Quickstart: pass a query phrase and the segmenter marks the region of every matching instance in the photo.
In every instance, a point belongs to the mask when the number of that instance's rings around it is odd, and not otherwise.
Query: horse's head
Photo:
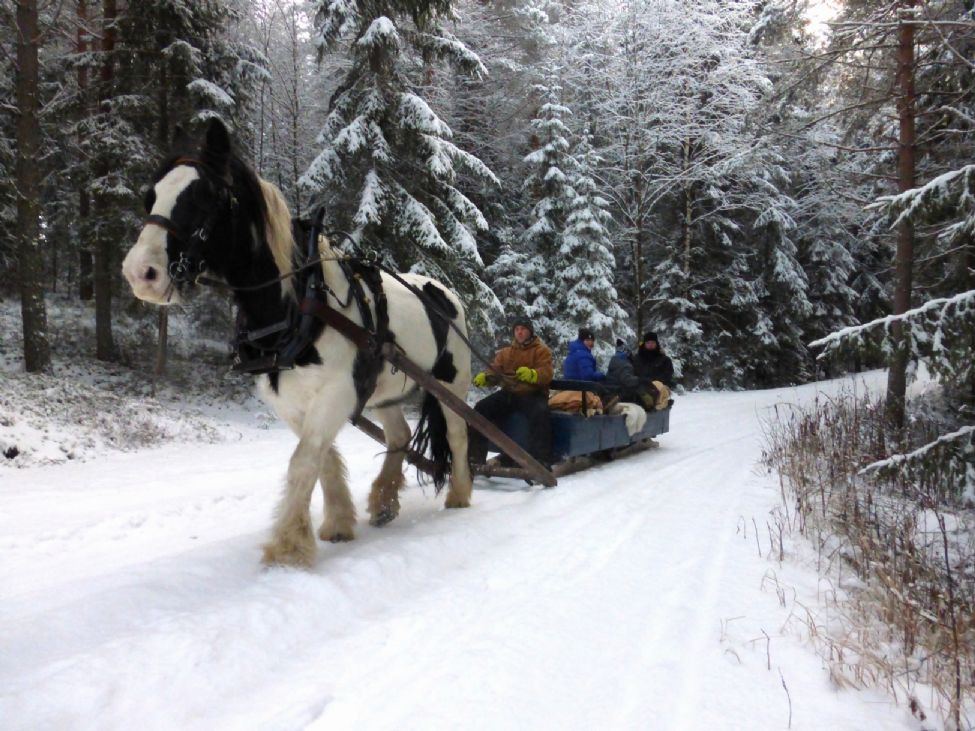
[[[208,128],[204,145],[197,157],[175,157],[162,167],[146,194],[145,205],[148,216],[136,243],[122,262],[123,273],[138,298],[157,304],[179,303],[186,291],[205,270],[221,276],[232,258],[233,224],[238,203],[231,171],[232,152],[229,134],[222,123],[213,119]]]

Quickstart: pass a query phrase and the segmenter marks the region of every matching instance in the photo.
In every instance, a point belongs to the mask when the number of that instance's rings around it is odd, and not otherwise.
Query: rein
[[[206,260],[197,253],[209,239],[224,206],[213,207],[202,225],[187,238],[167,217],[156,214],[147,215],[144,223],[161,227],[186,247],[179,259],[169,264],[170,290],[177,284],[186,283],[205,285],[237,293],[256,292],[295,277],[310,270],[312,274],[307,283],[305,296],[284,320],[258,330],[246,331],[239,324],[236,345],[238,351],[233,369],[255,374],[274,372],[293,368],[296,357],[311,344],[309,318],[314,318],[338,330],[364,354],[378,354],[385,333],[372,332],[371,320],[359,280],[369,269],[382,271],[403,286],[421,301],[428,310],[453,330],[474,356],[490,370],[491,361],[479,351],[457,325],[427,294],[373,257],[361,256],[313,256],[320,235],[356,243],[348,232],[327,232],[323,230],[324,209],[319,209],[309,227],[307,259],[291,271],[254,285],[233,286],[221,280],[205,276]],[[348,300],[344,303],[326,283],[320,265],[329,261],[340,262],[350,284]],[[331,294],[343,309],[355,298],[368,329],[358,325],[327,304],[326,294]],[[239,204],[228,183],[218,176],[213,176],[222,183],[221,194],[232,214]],[[172,167],[187,165],[212,173],[206,163],[192,158],[178,158]],[[243,344],[259,350],[264,355],[246,362],[241,359],[239,349]],[[272,347],[259,346],[258,341],[277,333],[282,334]],[[376,276],[374,296],[385,301],[380,282]],[[508,374],[496,374],[504,380],[515,381]],[[353,274],[351,268],[360,270]]]

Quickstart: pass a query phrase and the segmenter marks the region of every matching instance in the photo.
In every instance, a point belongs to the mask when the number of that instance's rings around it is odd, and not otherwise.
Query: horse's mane
[[[295,247],[291,223],[291,215],[286,202],[281,192],[274,184],[255,175],[260,191],[266,213],[264,224],[265,238],[281,276],[292,273]],[[282,281],[282,296],[294,296],[293,278],[289,277]]]

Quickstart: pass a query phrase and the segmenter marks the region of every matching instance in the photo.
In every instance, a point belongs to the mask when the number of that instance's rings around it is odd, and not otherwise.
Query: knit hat
[[[580,328],[578,331],[578,338],[580,341],[585,340],[595,340],[595,336],[592,330],[585,328]]]
[[[534,327],[532,321],[528,317],[524,316],[519,316],[513,321],[512,326],[512,330],[516,327],[521,326],[526,327],[530,332],[533,336],[535,334]]]
[[[652,331],[648,331],[644,333],[642,338],[641,343],[645,343],[649,341],[654,341],[659,343],[658,338],[656,333]]]

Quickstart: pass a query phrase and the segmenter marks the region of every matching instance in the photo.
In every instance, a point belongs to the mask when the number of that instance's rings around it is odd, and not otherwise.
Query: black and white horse
[[[234,288],[236,301],[248,330],[255,333],[284,319],[297,300],[292,277],[262,288],[257,286],[294,272],[296,247],[289,210],[278,188],[260,178],[233,154],[227,128],[214,120],[198,157],[172,159],[163,165],[146,197],[147,221],[123,263],[123,272],[137,298],[161,305],[180,302],[194,286],[194,274],[203,270]],[[312,343],[299,356],[294,369],[258,376],[258,391],[300,439],[289,463],[283,496],[278,506],[270,540],[264,547],[264,563],[311,566],[317,549],[310,519],[310,499],[317,481],[321,481],[326,512],[318,536],[329,542],[352,540],[357,515],[348,488],[346,466],[334,443],[339,430],[356,412],[361,400],[376,413],[385,431],[388,450],[367,500],[371,523],[379,526],[395,518],[399,510],[398,492],[404,483],[403,459],[412,434],[399,404],[416,389],[415,383],[383,361],[369,394],[362,394],[358,347],[333,327],[320,326]],[[466,333],[465,313],[456,295],[423,275],[399,274],[413,289],[383,272],[381,282],[388,306],[388,335],[409,359],[427,370],[462,399],[470,385],[470,352],[459,333]],[[422,409],[433,456],[443,476],[449,468],[450,478],[445,504],[449,508],[469,507],[472,485],[467,458],[467,423],[427,395]],[[319,242],[327,304],[361,326],[364,320],[350,293],[350,279],[324,238]],[[377,318],[375,292],[365,286],[367,316]],[[419,288],[442,305],[431,312],[429,298],[416,295]],[[456,330],[441,320],[444,312],[451,316]]]

